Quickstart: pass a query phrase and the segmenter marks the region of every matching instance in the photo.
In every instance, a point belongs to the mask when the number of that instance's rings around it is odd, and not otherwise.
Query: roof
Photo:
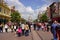
[[[56,3],[57,2],[53,2],[49,7],[50,7]]]

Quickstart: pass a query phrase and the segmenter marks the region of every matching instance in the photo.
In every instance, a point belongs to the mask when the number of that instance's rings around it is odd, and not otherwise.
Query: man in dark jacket
[[[57,40],[57,34],[56,29],[57,25],[57,21],[54,21],[51,27],[51,31],[53,35],[54,40]]]
[[[36,23],[34,23],[34,30],[36,30]]]

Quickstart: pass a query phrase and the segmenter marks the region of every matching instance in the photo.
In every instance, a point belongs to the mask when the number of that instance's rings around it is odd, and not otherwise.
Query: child
[[[20,26],[17,30],[17,34],[19,38],[20,37],[22,32],[22,30]]]

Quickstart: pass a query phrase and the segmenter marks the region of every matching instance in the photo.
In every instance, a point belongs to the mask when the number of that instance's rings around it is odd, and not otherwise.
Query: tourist
[[[45,23],[47,32],[49,32],[51,27],[49,23],[47,22]]]
[[[0,32],[3,32],[3,26],[4,25],[0,24]]]
[[[8,26],[9,25],[5,24],[5,31],[8,32]]]
[[[27,23],[26,23],[24,28],[25,30],[25,36],[28,36],[29,34],[29,28]]]
[[[29,31],[31,32],[31,22],[27,22],[27,23],[29,27]]]
[[[24,24],[23,23],[21,24],[22,30],[22,35],[24,35]]]
[[[60,40],[60,22],[59,22],[56,28],[58,40]]]
[[[56,29],[57,25],[57,21],[54,21],[51,27],[51,31],[53,35],[53,40],[57,40],[57,34]]]
[[[40,30],[41,26],[41,23],[37,23],[37,27],[38,29],[36,30]]]
[[[18,26],[14,25],[14,31],[16,32],[17,27]]]
[[[34,23],[34,30],[36,30],[36,23]]]
[[[14,26],[15,25],[11,25],[11,32],[13,32]]]
[[[42,31],[44,31],[44,23],[41,24]]]
[[[17,32],[17,36],[20,37],[22,33],[22,31],[21,27],[18,27]]]

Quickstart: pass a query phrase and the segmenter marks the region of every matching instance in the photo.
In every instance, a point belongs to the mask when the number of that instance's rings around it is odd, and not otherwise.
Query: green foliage
[[[40,21],[44,22],[47,21],[48,21],[48,16],[47,18],[46,14],[43,14],[41,18],[40,17]]]
[[[16,22],[19,23],[20,21],[21,16],[19,12],[18,11],[14,11],[16,12],[11,13],[11,20],[12,22]]]
[[[32,22],[37,22],[39,20],[37,19],[36,19]]]
[[[21,23],[26,23],[26,20],[23,18],[21,18]]]

